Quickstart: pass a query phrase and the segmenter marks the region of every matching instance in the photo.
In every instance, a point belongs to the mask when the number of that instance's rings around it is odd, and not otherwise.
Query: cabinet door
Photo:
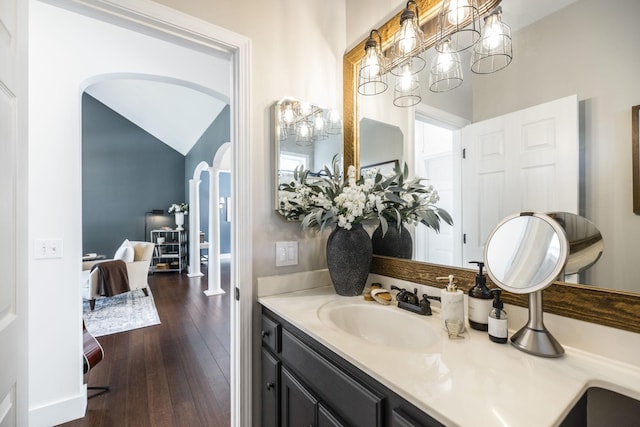
[[[315,420],[316,408],[318,401],[284,366],[281,370],[281,405],[282,427],[310,427],[316,425]]]
[[[280,362],[275,358],[266,350],[262,348],[262,427],[279,427],[279,392]]]
[[[346,424],[342,423],[327,407],[322,401],[318,405],[318,427],[346,427]]]

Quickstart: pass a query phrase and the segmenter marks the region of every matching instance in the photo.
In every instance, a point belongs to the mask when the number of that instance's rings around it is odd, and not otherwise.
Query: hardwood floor
[[[221,296],[206,297],[202,291],[207,288],[206,272],[203,278],[188,278],[186,274],[160,273],[149,276],[149,283],[162,324],[98,338],[106,357],[87,374],[89,385],[110,385],[111,391],[88,400],[87,414],[84,418],[64,424],[64,426],[212,426],[230,426],[230,319],[229,262],[222,262],[222,287],[226,293]]]

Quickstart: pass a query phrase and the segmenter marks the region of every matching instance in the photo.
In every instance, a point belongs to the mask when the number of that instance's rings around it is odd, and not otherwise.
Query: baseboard
[[[71,421],[85,416],[87,407],[87,392],[86,385],[83,385],[81,394],[47,405],[42,406],[35,408],[30,408],[29,413],[29,427],[49,427],[53,425],[57,425]]]

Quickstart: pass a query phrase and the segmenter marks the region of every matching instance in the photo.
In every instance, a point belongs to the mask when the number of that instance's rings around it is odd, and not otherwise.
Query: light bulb
[[[338,123],[340,120],[340,116],[337,110],[336,109],[332,109],[330,112],[329,118],[332,124],[333,123]]]
[[[504,35],[502,30],[502,26],[500,25],[500,21],[497,14],[495,14],[487,17],[484,30],[484,35],[482,39],[482,46],[487,50],[492,50],[498,47],[502,43],[502,39]]]
[[[302,115],[308,115],[311,111],[311,106],[309,102],[308,102],[305,101],[300,103],[300,111]]]
[[[438,57],[436,61],[436,67],[438,73],[446,73],[451,70],[454,65],[454,59],[451,53],[450,43],[447,41],[443,42],[442,51],[438,53]]]
[[[402,24],[401,32],[402,36],[398,43],[399,43],[399,49],[401,54],[405,55],[413,51],[417,46],[417,35],[415,30],[414,25],[413,19],[406,19]]]
[[[400,84],[402,92],[407,92],[411,91],[412,85],[412,75],[409,67],[405,67],[402,73],[401,78]]]
[[[463,22],[468,15],[468,10],[469,5],[468,0],[451,0],[449,4],[449,8],[447,12],[447,18],[450,23],[454,25],[458,25]]]
[[[314,126],[317,131],[321,131],[324,129],[324,125],[325,123],[323,118],[319,115],[318,115],[315,117]]]
[[[301,138],[305,138],[308,137],[309,133],[309,127],[305,124],[304,123],[300,125],[299,131],[299,135]]]
[[[365,67],[363,67],[363,77],[368,79],[372,79],[378,77],[381,73],[381,66],[377,54],[375,47],[371,47],[367,49],[366,54]]]
[[[293,123],[295,115],[292,108],[291,104],[288,104],[285,108],[285,110],[283,114],[283,118],[285,123],[289,124]]]

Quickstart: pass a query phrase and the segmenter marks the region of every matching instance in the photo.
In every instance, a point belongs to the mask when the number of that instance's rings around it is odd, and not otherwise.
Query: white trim
[[[240,302],[231,305],[231,426],[252,426],[252,309],[253,295],[251,249],[252,234],[251,207],[251,160],[250,155],[251,91],[251,42],[248,38],[208,22],[148,0],[40,0],[70,10],[162,39],[168,39],[213,55],[223,55],[231,59],[231,104],[232,177],[233,211],[236,215],[231,231],[232,249],[231,288],[241,288]],[[239,201],[243,202],[242,210],[238,205]]]

